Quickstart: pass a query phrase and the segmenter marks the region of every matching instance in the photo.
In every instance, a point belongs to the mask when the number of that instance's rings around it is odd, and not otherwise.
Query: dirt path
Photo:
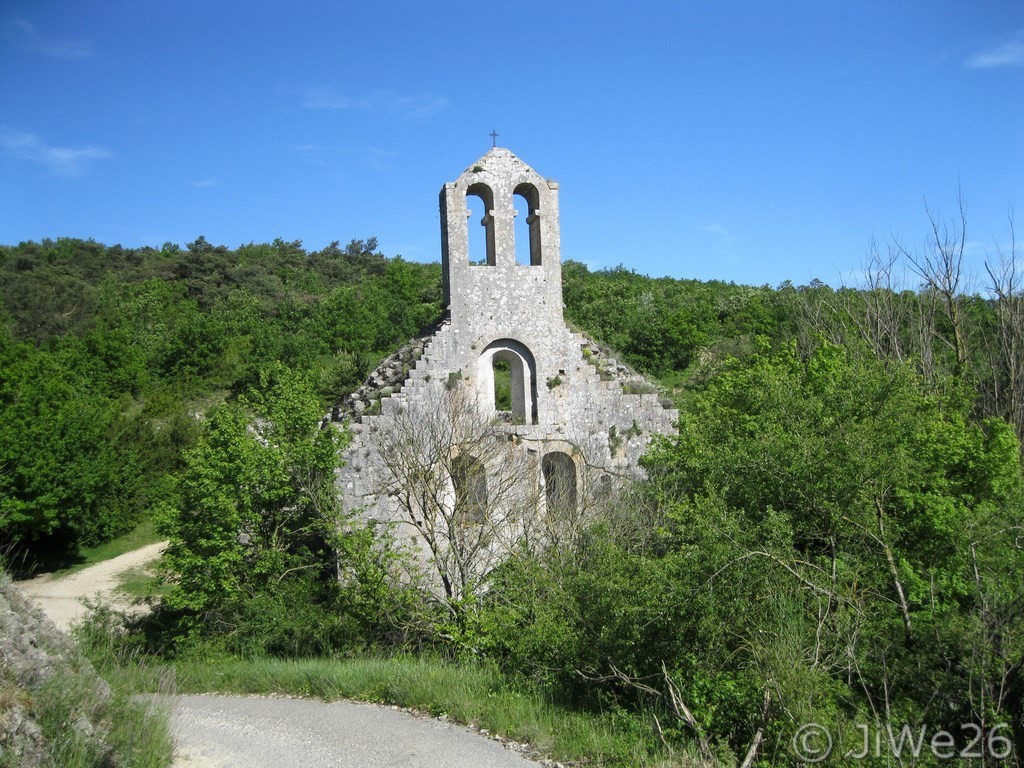
[[[18,582],[17,586],[43,610],[59,629],[66,631],[72,623],[84,616],[86,610],[81,601],[82,597],[97,598],[116,609],[123,610],[131,607],[131,599],[117,591],[121,574],[144,566],[159,557],[166,545],[165,541],[146,546],[63,577],[46,574],[30,580]]]

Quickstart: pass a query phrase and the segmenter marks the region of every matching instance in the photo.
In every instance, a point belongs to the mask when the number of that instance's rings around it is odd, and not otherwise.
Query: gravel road
[[[173,711],[173,726],[179,752],[173,768],[527,768],[539,765],[464,727],[435,719],[422,718],[394,708],[350,702],[324,702],[300,699],[202,695],[167,697]]]
[[[538,764],[461,725],[412,715],[396,708],[349,702],[326,702],[292,698],[205,695],[165,697],[172,714],[177,756],[172,768],[527,768]],[[129,607],[129,600],[116,592],[119,574],[142,566],[158,557],[167,542],[145,547],[61,578],[46,575],[17,584],[62,631],[84,614],[81,597],[96,597],[120,610]]]

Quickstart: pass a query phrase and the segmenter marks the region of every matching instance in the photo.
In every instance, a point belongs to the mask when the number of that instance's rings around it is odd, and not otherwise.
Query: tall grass
[[[75,634],[105,679],[117,689],[137,693],[216,693],[250,695],[282,694],[331,700],[346,699],[402,706],[469,725],[494,737],[523,744],[525,752],[550,757],[563,762],[615,768],[712,768],[684,745],[672,751],[659,740],[653,718],[612,708],[602,713],[573,711],[544,696],[526,684],[520,685],[487,664],[453,663],[431,656],[289,659],[263,657],[240,658],[201,644],[189,650],[190,656],[168,663],[142,653],[142,637],[125,633],[114,611],[95,606],[88,621]],[[166,719],[153,730],[156,737],[167,733]],[[140,761],[128,765],[159,765]],[[154,728],[137,719],[142,728]]]
[[[92,768],[103,765],[115,765],[133,768],[167,768],[173,756],[173,744],[167,710],[156,699],[148,702],[133,698],[130,688],[112,686],[108,695],[102,695],[102,683],[97,687],[98,680],[78,671],[67,670],[56,673],[34,696],[34,709],[43,735],[47,738],[49,764],[66,768]]]
[[[35,698],[45,714],[40,724],[51,745],[52,764],[71,768],[115,765],[127,768],[165,768],[171,764],[174,748],[168,708],[162,696],[139,698],[137,694],[144,691],[167,695],[174,692],[174,671],[164,666],[150,664],[124,635],[120,617],[109,608],[94,606],[86,622],[75,628],[74,637],[81,651],[93,664],[73,665],[50,680]]]

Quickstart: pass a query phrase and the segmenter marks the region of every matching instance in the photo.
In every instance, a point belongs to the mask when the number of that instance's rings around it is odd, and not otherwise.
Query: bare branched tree
[[[818,303],[822,305],[813,310],[805,309],[804,316],[811,321],[821,335],[838,344],[846,343],[847,329],[851,329],[857,336],[879,359],[904,361],[913,351],[913,344],[908,348],[908,329],[914,325],[906,302],[901,299],[903,284],[900,266],[903,251],[891,242],[884,254],[877,240],[872,239],[868,253],[863,262],[860,285],[853,288],[844,286],[833,295],[823,294]]]
[[[986,260],[985,269],[989,279],[988,290],[994,298],[997,320],[990,349],[990,358],[993,371],[992,394],[996,411],[1013,425],[1017,435],[1024,441],[1024,295],[1021,290],[1024,285],[1024,266],[1021,262],[1024,255],[1015,238],[1013,209],[1009,214],[1009,247],[997,247],[997,258],[994,262]]]
[[[963,308],[964,294],[967,287],[967,277],[964,272],[963,259],[967,233],[966,205],[962,193],[957,190],[958,216],[954,222],[945,221],[930,209],[926,209],[933,232],[922,253],[911,251],[896,243],[897,247],[912,269],[924,282],[924,289],[936,308],[941,312],[948,327],[942,333],[935,333],[935,337],[950,348],[954,355],[958,374],[966,372],[968,363],[968,345]]]
[[[863,320],[860,324],[862,335],[880,359],[904,360],[907,355],[904,338],[904,329],[909,325],[900,296],[902,285],[897,273],[899,253],[891,244],[884,255],[874,241],[872,245],[864,271],[865,284],[865,303]]]
[[[455,615],[464,601],[478,595],[487,574],[519,545],[524,534],[532,526],[537,507],[536,468],[536,459],[516,442],[515,436],[498,429],[483,413],[467,386],[445,387],[437,396],[406,404],[378,428],[376,440],[385,469],[375,494],[389,497],[400,511],[399,526],[425,556],[412,559],[425,568],[436,598]]]

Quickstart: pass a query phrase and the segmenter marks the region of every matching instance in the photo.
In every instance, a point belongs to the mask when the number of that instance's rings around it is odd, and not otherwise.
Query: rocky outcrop
[[[90,695],[93,700],[106,700],[110,695],[109,687],[95,672],[86,660],[82,659],[66,635],[62,633],[37,609],[33,607],[6,574],[0,573],[0,765],[27,768],[42,765],[46,762],[50,747],[39,723],[39,693],[59,675],[74,674],[77,680],[90,687]],[[86,739],[95,739],[95,729],[84,714],[68,721],[67,726]]]

